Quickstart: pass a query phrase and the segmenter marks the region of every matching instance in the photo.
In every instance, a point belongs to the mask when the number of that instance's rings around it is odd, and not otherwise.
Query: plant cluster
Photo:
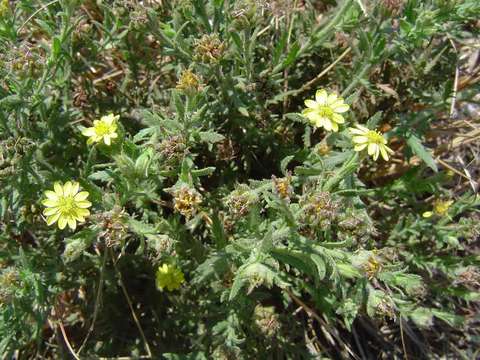
[[[3,358],[85,358],[114,357],[182,359],[463,358],[479,358],[480,259],[479,254],[478,140],[480,123],[479,1],[475,0],[322,0],[180,0],[40,1],[0,1],[0,353]]]

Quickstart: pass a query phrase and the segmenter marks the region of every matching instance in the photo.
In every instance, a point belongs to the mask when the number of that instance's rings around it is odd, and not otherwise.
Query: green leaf
[[[409,316],[412,320],[417,326],[426,328],[427,327],[431,327],[433,324],[433,314],[431,310],[431,309],[423,307],[419,307],[409,314]]]
[[[369,118],[367,122],[366,127],[370,129],[375,129],[378,125],[383,113],[382,111],[378,111],[380,112],[376,112],[373,116]]]
[[[411,150],[425,162],[433,171],[438,172],[438,168],[436,164],[434,159],[429,151],[424,147],[419,138],[412,134],[407,140],[407,143]]]
[[[286,176],[287,174],[287,167],[289,163],[293,160],[295,156],[293,155],[289,155],[291,156],[288,156],[283,159],[282,160],[280,164],[280,168],[282,173]]]
[[[316,254],[311,254],[310,257],[315,264],[317,269],[318,274],[317,275],[319,279],[319,280],[323,280],[325,278],[326,272],[326,266],[325,262],[323,258]]]
[[[216,168],[214,167],[207,167],[207,168],[192,170],[191,172],[192,176],[198,177],[205,176],[213,174]]]
[[[199,137],[202,142],[211,143],[216,143],[224,140],[225,138],[224,136],[220,134],[213,131],[206,131],[202,132],[202,131],[198,133]]]

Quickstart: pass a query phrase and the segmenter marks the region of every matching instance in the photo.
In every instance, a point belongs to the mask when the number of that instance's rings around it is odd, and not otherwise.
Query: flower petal
[[[75,202],[76,206],[81,209],[87,208],[91,206],[93,204],[90,201],[85,200],[81,201]]]
[[[338,95],[334,93],[332,93],[328,95],[327,101],[327,105],[329,105],[333,104],[337,101],[338,97]]]
[[[76,210],[76,215],[77,215],[81,217],[86,217],[90,215],[90,211],[87,209],[84,208],[80,208]]]
[[[54,200],[58,200],[59,198],[59,197],[54,191],[48,190],[44,192],[45,196],[49,199]]]
[[[77,201],[82,201],[87,199],[89,195],[89,192],[85,191],[80,191],[82,192],[78,192],[74,197],[74,200]]]
[[[325,118],[323,118],[323,124],[324,128],[328,131],[331,131],[332,129],[332,123],[329,119]]]
[[[369,132],[370,130],[366,127],[362,125],[358,124],[357,123],[356,128],[364,132],[365,133]]]
[[[366,143],[368,142],[368,138],[366,136],[356,135],[358,136],[354,136],[353,135],[352,142],[357,144]]]
[[[89,137],[95,136],[96,134],[95,129],[94,127],[91,127],[83,129],[81,133],[82,133],[82,135]]]
[[[350,127],[350,128],[347,129],[353,134],[361,135],[365,135],[366,132],[362,130],[355,128]]]
[[[326,105],[328,97],[327,91],[323,89],[318,89],[320,90],[317,90],[315,97],[317,103],[322,106]]]
[[[345,120],[343,116],[335,113],[332,116],[333,121],[335,121],[337,123],[341,124],[345,123]]]
[[[331,123],[332,131],[334,132],[338,132],[339,128],[337,123],[332,121],[329,123]]]
[[[73,186],[71,181],[67,181],[64,185],[63,188],[63,192],[65,197],[72,195],[71,190],[72,192]]]
[[[333,105],[331,106],[334,112],[339,113],[343,113],[349,110],[350,106],[347,104],[341,104],[343,105],[333,106]]]
[[[373,156],[375,153],[377,146],[375,143],[369,143],[368,146],[368,155]]]
[[[72,182],[72,186],[71,193],[72,196],[76,196],[74,195],[77,194],[79,190],[79,183],[77,182]]]
[[[380,147],[380,152],[382,156],[382,158],[386,161],[390,160],[389,159],[388,153],[387,152],[385,146],[380,146],[379,149]]]
[[[356,145],[354,147],[354,150],[358,152],[361,151],[367,147],[367,143],[362,144]]]
[[[75,230],[76,228],[76,220],[72,217],[71,217],[67,219],[68,227],[69,225],[70,229]]]
[[[317,102],[314,101],[310,99],[308,99],[304,101],[305,106],[307,106],[309,108],[314,109],[318,107],[318,106]]]
[[[433,216],[433,212],[432,211],[428,211],[426,212],[425,212],[421,215],[425,218],[431,218],[429,217]]]
[[[103,139],[105,144],[109,146],[111,145],[111,140],[109,135],[104,135]]]
[[[59,208],[57,207],[49,207],[45,209],[44,209],[42,213],[45,216],[50,216],[55,214],[59,212]]]
[[[59,219],[60,215],[59,211],[58,213],[51,215],[46,218],[46,222],[48,226],[52,225],[54,223]]]
[[[63,196],[63,188],[60,182],[55,182],[54,185],[54,190],[56,194],[60,197],[61,196]]]
[[[54,207],[58,206],[58,200],[46,199],[41,202],[42,204],[43,205],[50,208],[50,207]]]
[[[67,222],[67,220],[65,216],[61,216],[58,220],[58,225],[59,229],[63,230],[66,226]]]

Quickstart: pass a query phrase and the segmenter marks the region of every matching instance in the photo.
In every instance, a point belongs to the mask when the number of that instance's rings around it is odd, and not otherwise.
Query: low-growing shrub
[[[172,0],[0,1],[0,185],[0,353],[4,359],[51,358],[264,359],[479,358],[479,305],[478,144],[480,111],[479,2],[439,0]]]

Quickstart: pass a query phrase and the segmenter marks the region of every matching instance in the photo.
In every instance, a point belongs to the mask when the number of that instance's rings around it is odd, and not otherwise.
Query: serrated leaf
[[[226,137],[222,135],[213,131],[206,131],[202,132],[202,131],[198,133],[199,137],[202,142],[211,143],[216,143],[224,140],[225,138]]]
[[[319,280],[323,280],[325,278],[326,272],[326,265],[324,260],[323,259],[323,258],[316,254],[311,254],[310,257],[315,264],[316,265],[318,278]]]
[[[214,167],[207,167],[207,168],[192,170],[191,173],[194,176],[198,177],[210,175],[214,172],[216,168]]]
[[[380,112],[376,112],[373,116],[368,119],[366,126],[370,129],[375,129],[378,125],[383,113],[382,111],[378,111]]]
[[[438,168],[436,164],[434,159],[428,150],[424,147],[419,138],[412,134],[407,140],[407,143],[411,150],[425,162],[433,171],[438,172]]]
[[[288,156],[283,159],[282,160],[280,164],[280,168],[282,173],[286,176],[287,174],[287,167],[291,160],[293,160],[295,156],[293,155],[289,155],[291,156]]]

